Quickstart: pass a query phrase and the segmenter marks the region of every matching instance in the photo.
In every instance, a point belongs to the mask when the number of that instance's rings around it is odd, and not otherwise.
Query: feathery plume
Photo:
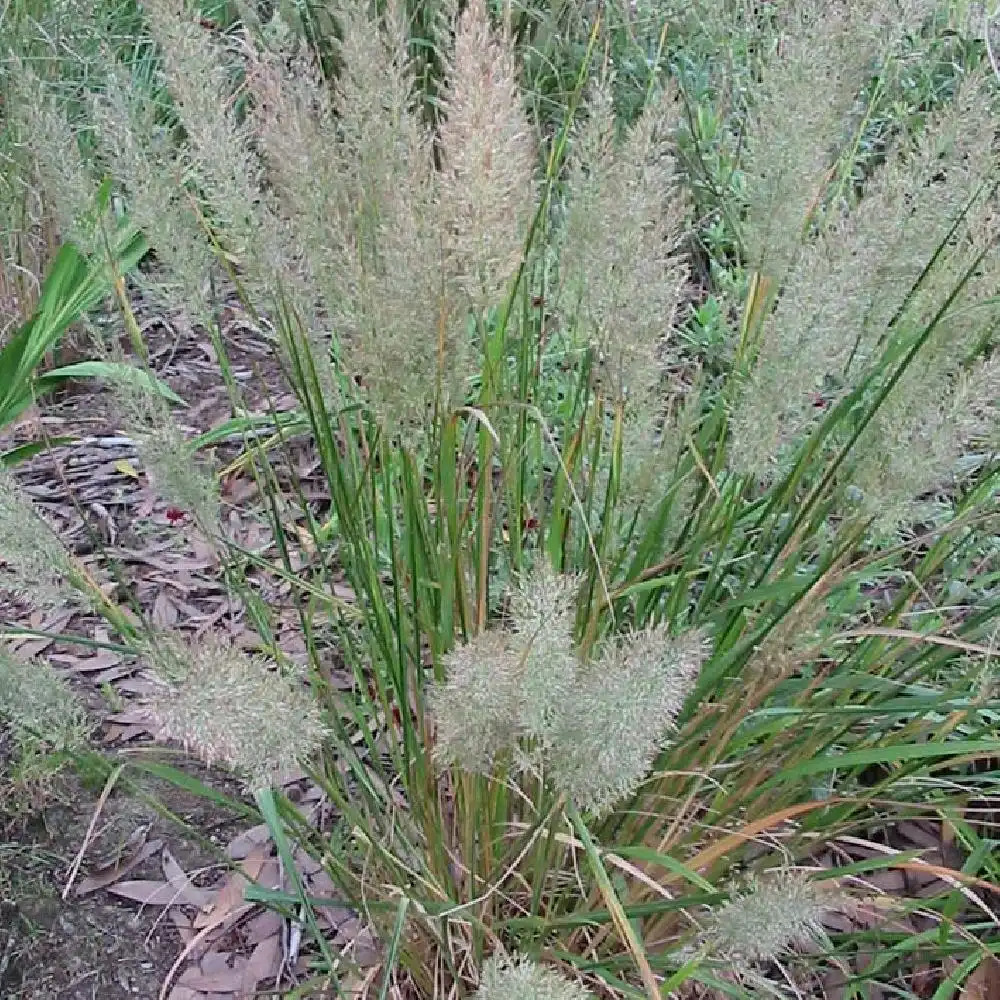
[[[877,50],[877,35],[872,26],[873,1],[841,0],[837,2],[803,2],[792,6],[780,48],[765,65],[744,136],[743,170],[747,200],[747,213],[743,229],[749,264],[780,285],[796,255],[809,212],[821,196],[834,147],[865,78],[865,69]]]
[[[39,607],[51,606],[80,597],[72,585],[76,576],[69,553],[29,499],[23,493],[10,470],[0,464],[0,574],[0,588]]]
[[[343,292],[339,265],[349,236],[343,230],[350,200],[343,178],[343,142],[334,126],[329,93],[313,62],[300,52],[251,52],[246,79],[254,100],[250,123],[266,166],[267,179],[276,195],[275,208],[291,231],[291,241],[302,249],[302,265],[311,277],[329,313],[334,313]]]
[[[250,264],[268,259],[259,216],[261,168],[250,150],[248,130],[237,122],[231,98],[231,60],[194,21],[182,0],[144,0],[143,6],[154,38],[161,51],[165,77],[187,138],[185,152],[211,205],[213,222],[231,239]]]
[[[46,662],[39,660],[20,662],[0,645],[0,717],[12,726],[21,752],[42,751],[47,748],[56,752],[72,751],[84,747],[91,728],[82,705],[65,680]]]
[[[349,234],[368,268],[377,257],[382,239],[387,235],[385,212],[398,202],[409,200],[427,181],[431,159],[429,134],[419,121],[415,103],[415,90],[405,31],[400,26],[396,4],[391,2],[383,18],[373,18],[360,6],[348,5],[341,11],[342,39],[338,52],[343,65],[336,81],[334,103],[338,156],[332,158],[336,176],[338,195],[349,208]]]
[[[573,598],[580,580],[556,575],[544,561],[518,584],[510,600],[513,630],[489,630],[445,657],[446,681],[437,685],[431,699],[438,727],[438,757],[474,771],[488,771],[497,754],[519,750],[518,741],[529,740],[525,759],[539,765],[555,787],[583,809],[601,814],[635,789],[647,773],[695,683],[709,648],[697,633],[672,639],[664,628],[651,628],[606,646],[596,664],[582,664],[572,642]]]
[[[272,669],[265,659],[248,655],[216,638],[199,644],[185,644],[173,638],[163,638],[150,647],[149,656],[163,688],[151,698],[148,707],[163,736],[177,741],[210,764],[221,762],[244,777],[251,792],[268,787],[317,754],[327,733],[319,707],[311,692],[299,682]]]
[[[744,891],[735,895],[725,904],[712,912],[703,940],[714,954],[738,966],[777,960],[796,947],[807,947],[824,938],[822,922],[827,915],[850,906],[849,898],[797,872],[781,871],[762,878],[751,878]]]
[[[140,458],[149,472],[162,498],[192,515],[200,529],[211,536],[220,533],[220,501],[215,477],[198,462],[163,398],[139,384],[119,376],[114,383],[116,401],[127,429],[136,442]]]
[[[523,253],[528,224],[535,205],[533,182],[534,153],[531,132],[522,107],[515,63],[508,39],[492,32],[485,0],[472,0],[458,20],[448,88],[443,100],[443,121],[439,128],[442,165],[441,204],[449,267],[477,313],[497,303],[517,269]]]
[[[469,643],[457,647],[444,657],[445,682],[436,685],[430,699],[437,725],[435,754],[441,762],[457,765],[468,771],[479,773],[488,772],[497,756],[512,747],[516,739],[520,696],[519,684],[520,680],[519,659],[506,632],[497,630],[482,632]]]
[[[882,536],[892,533],[913,516],[919,496],[946,484],[953,475],[965,444],[978,438],[988,448],[996,448],[1000,440],[1000,356],[978,361],[967,371],[960,372],[950,379],[938,377],[930,391],[886,407],[870,424],[858,444],[859,460],[852,474],[851,485],[860,491],[858,505],[862,514],[871,518],[873,530]]]
[[[621,147],[615,142],[615,122],[609,89],[597,85],[589,102],[587,121],[578,132],[570,155],[568,186],[570,199],[560,263],[563,286],[561,296],[568,310],[575,313],[589,343],[597,349],[609,395],[617,402],[631,397],[641,411],[647,394],[656,392],[662,365],[658,353],[672,329],[687,274],[678,249],[685,225],[685,210],[670,144],[678,117],[677,94],[669,89],[650,103]]]
[[[300,262],[301,253],[290,238],[289,230],[264,192],[264,170],[253,141],[252,124],[239,119],[233,93],[232,71],[234,59],[199,26],[181,0],[143,0],[154,39],[161,48],[165,77],[187,139],[181,160],[192,189],[201,192],[207,204],[203,214],[217,236],[237,255],[244,273],[240,277],[252,300],[269,304],[280,301],[284,309],[293,313],[311,338],[317,328],[316,295]]]
[[[537,963],[526,956],[521,955],[510,957],[503,955],[493,955],[483,966],[479,987],[475,995],[475,1000],[593,1000],[593,995],[581,985],[565,978],[554,970]]]
[[[838,399],[877,362],[879,346],[926,267],[976,193],[991,161],[991,95],[980,75],[964,81],[953,104],[935,117],[914,149],[900,148],[873,176],[859,205],[806,245],[789,273],[785,291],[765,324],[759,354],[733,413],[731,463],[736,472],[770,478],[785,453],[817,420],[816,396],[825,404]],[[938,265],[906,311],[930,321],[967,265],[970,252],[953,239],[946,266]],[[945,368],[928,379],[930,386],[961,356],[954,328],[946,335],[935,336]],[[934,353],[934,344],[928,345],[924,358]]]
[[[923,345],[865,429],[854,450],[853,485],[860,490],[860,513],[872,518],[876,533],[893,533],[913,512],[918,496],[944,484],[953,473],[964,443],[973,438],[989,435],[996,422],[997,370],[995,358],[977,358],[992,337],[989,302],[1000,290],[1000,257],[997,250],[999,220],[996,195],[982,185],[993,167],[993,112],[997,99],[993,79],[980,74],[963,81],[952,109],[937,122],[920,153],[924,184],[919,201],[937,200],[937,206],[925,206],[928,227],[936,241],[924,247],[929,255],[941,244],[945,248],[923,279],[893,329],[894,338],[903,343],[932,327]],[[905,232],[919,245],[921,218],[912,215]],[[971,275],[953,301],[950,297],[971,270]]]
[[[9,112],[21,130],[34,155],[36,169],[40,178],[46,203],[52,210],[61,238],[74,241],[84,252],[94,249],[92,227],[96,182],[83,160],[76,135],[69,121],[52,96],[50,88],[27,66],[15,56],[9,56],[14,99],[10,101]]]
[[[510,619],[521,654],[520,725],[529,736],[545,741],[553,719],[572,695],[578,667],[573,638],[576,594],[582,582],[578,575],[557,574],[546,560],[542,560],[534,570],[522,580],[510,597]]]
[[[92,116],[95,123],[100,152],[111,174],[127,192],[130,216],[146,235],[156,253],[158,264],[156,285],[145,284],[156,298],[180,306],[192,319],[211,322],[210,304],[205,294],[205,280],[211,270],[215,257],[190,198],[181,185],[186,167],[182,157],[154,122],[153,106],[137,97],[137,89],[126,80],[120,67],[109,68],[105,88],[92,98]]]
[[[582,809],[600,815],[635,791],[650,769],[694,685],[708,651],[701,636],[691,635],[674,639],[661,627],[644,630],[617,644],[607,646],[598,662],[582,673],[573,696],[555,723],[550,737],[549,774],[554,786]]]
[[[384,19],[372,19],[361,8],[349,7],[341,13],[340,70],[332,100],[300,58],[288,72],[275,57],[262,59],[250,77],[259,104],[254,126],[285,216],[303,251],[303,265],[313,276],[332,318],[345,370],[358,377],[372,411],[389,433],[411,443],[422,435],[436,394],[445,406],[464,395],[464,381],[470,372],[468,339],[463,318],[455,304],[456,290],[443,271],[443,249],[431,136],[415,109],[413,79],[404,41],[391,9]]]
[[[411,445],[422,436],[436,398],[445,411],[465,399],[465,382],[471,372],[471,347],[465,325],[456,308],[453,289],[442,278],[442,250],[434,199],[434,184],[430,148],[422,138],[419,156],[415,150],[408,177],[400,180],[395,200],[383,206],[379,213],[376,250],[367,260],[362,246],[356,242],[349,245],[354,252],[344,268],[346,299],[338,317],[345,365],[360,378],[370,405],[389,433]]]

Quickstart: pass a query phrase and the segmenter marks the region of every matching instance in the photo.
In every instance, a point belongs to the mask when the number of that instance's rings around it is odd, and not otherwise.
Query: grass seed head
[[[482,632],[467,644],[458,646],[444,657],[445,681],[437,685],[432,695],[432,704],[437,726],[435,753],[441,763],[454,764],[474,773],[489,772],[496,756],[511,748],[516,738],[520,697],[520,678],[519,659],[507,633],[500,629]]]
[[[782,871],[751,879],[746,888],[712,913],[709,925],[704,934],[704,940],[713,954],[739,967],[777,960],[796,947],[809,947],[824,938],[823,919],[828,915],[847,906],[849,902],[846,896],[835,894],[818,882],[807,879],[801,872]]]
[[[12,726],[22,751],[33,749],[60,752],[78,750],[85,746],[91,728],[83,706],[66,681],[47,662],[40,660],[20,661],[4,648],[0,646],[0,717]]]
[[[473,0],[458,19],[447,93],[444,98],[440,140],[443,168],[441,178],[442,233],[445,240],[448,266],[468,301],[478,313],[498,303],[521,262],[528,225],[535,206],[533,175],[535,156],[531,129],[524,113],[518,82],[518,70],[508,37],[493,32],[485,0]]]
[[[49,607],[74,598],[76,592],[69,582],[75,577],[69,553],[29,499],[25,495],[9,470],[0,464],[0,583],[0,588],[39,607]]]
[[[536,962],[525,956],[510,957],[494,955],[483,966],[479,988],[475,995],[475,1000],[593,1000],[593,995],[579,984],[567,979],[552,969]]]
[[[151,713],[163,736],[177,741],[210,764],[221,762],[244,777],[251,792],[270,786],[318,753],[327,732],[319,706],[311,692],[296,679],[281,674],[263,657],[252,657],[217,639],[189,645],[167,637],[150,648],[150,660],[163,685],[149,703]]]
[[[520,658],[519,670],[521,675],[519,724],[522,731],[534,738],[545,740],[552,721],[572,694],[578,669],[573,633],[576,595],[582,582],[579,576],[568,574],[557,574],[547,561],[543,561],[511,592],[510,615]]]
[[[610,90],[599,84],[593,90],[584,124],[578,129],[569,161],[569,207],[560,262],[565,308],[575,316],[584,340],[596,349],[606,394],[615,401],[630,399],[641,413],[648,404],[648,394],[655,393],[688,272],[679,248],[686,226],[686,206],[680,190],[673,150],[673,136],[680,113],[675,92],[668,89],[652,100],[622,144],[618,143]]]
[[[663,627],[654,627],[607,646],[597,662],[584,668],[573,693],[554,723],[550,737],[549,774],[554,785],[581,809],[600,815],[634,792],[650,770],[697,679],[709,649],[699,634],[672,639]]]

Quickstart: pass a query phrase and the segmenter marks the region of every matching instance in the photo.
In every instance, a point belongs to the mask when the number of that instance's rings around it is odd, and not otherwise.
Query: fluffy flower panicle
[[[165,400],[151,392],[135,379],[118,377],[114,385],[116,402],[124,425],[137,442],[140,458],[148,470],[162,498],[191,514],[199,528],[211,534],[219,530],[220,512],[218,491],[214,476],[196,460],[181,428],[174,419]]]
[[[163,687],[150,701],[149,710],[164,736],[177,741],[209,763],[221,762],[245,777],[249,789],[255,791],[272,785],[318,752],[327,733],[319,707],[309,690],[296,680],[278,673],[263,658],[250,656],[216,639],[197,645],[184,645],[167,638],[149,652],[153,666]]]
[[[517,81],[517,69],[508,38],[498,36],[492,29],[485,0],[472,0],[457,22],[449,88],[443,103],[444,119],[439,129],[443,163],[441,202],[450,248],[449,259],[460,287],[475,309],[482,310],[496,304],[520,263],[529,220],[535,204],[533,179],[534,153],[531,130],[524,113]]]
[[[0,646],[0,719],[10,725],[22,749],[47,747],[59,751],[77,749],[83,746],[90,731],[84,708],[65,680],[47,663],[41,660],[19,661]]]
[[[582,809],[601,815],[634,792],[649,771],[694,686],[708,651],[705,641],[697,634],[674,639],[663,627],[653,627],[607,647],[597,662],[582,670],[574,693],[556,723],[550,765],[553,784]]]
[[[736,471],[766,480],[774,476],[789,448],[878,361],[879,349],[894,318],[897,332],[929,322],[946,301],[975,253],[993,237],[951,238],[952,244],[929,275],[922,275],[964,210],[975,221],[988,206],[974,204],[973,195],[992,165],[994,84],[978,74],[963,81],[953,103],[931,119],[919,143],[900,146],[869,180],[859,205],[836,220],[799,250],[780,300],[766,321],[756,363],[733,412],[732,465]],[[860,449],[870,446],[869,478],[882,481],[869,497],[872,510],[882,507],[882,520],[896,504],[883,502],[890,494],[911,496],[941,471],[939,466],[927,475],[933,460],[930,451],[948,435],[931,429],[949,417],[935,412],[949,378],[981,329],[978,313],[967,305],[993,295],[998,281],[994,252],[982,272],[967,288],[873,423]],[[918,280],[922,284],[917,296],[909,296]]]
[[[640,410],[649,392],[655,392],[687,275],[679,248],[686,221],[686,206],[679,187],[673,148],[673,134],[679,115],[675,91],[666,90],[649,104],[623,144],[615,142],[615,119],[609,88],[597,85],[589,102],[587,121],[579,128],[569,162],[569,206],[560,264],[566,308],[575,316],[587,342],[597,350],[608,394],[617,402],[628,397]]]
[[[510,957],[501,955],[494,955],[485,964],[482,970],[479,988],[475,995],[475,1000],[593,1000],[593,994],[580,985],[565,978],[553,970],[536,962],[525,956]]]
[[[488,770],[497,756],[508,752],[517,757],[523,751],[549,777],[554,788],[582,809],[601,814],[636,789],[649,770],[696,681],[709,647],[698,634],[672,638],[664,627],[654,627],[607,645],[595,663],[583,663],[572,643],[570,599],[578,582],[560,578],[545,566],[523,581],[511,601],[515,631],[490,630],[449,654],[445,661],[446,680],[437,686],[433,702],[438,730],[438,759],[474,770]],[[546,617],[551,615],[555,627],[548,635]]]
[[[752,878],[744,890],[713,912],[703,936],[712,953],[741,967],[776,960],[796,947],[807,947],[824,938],[823,919],[829,915],[850,905],[849,898],[797,872],[783,871],[763,878]]]
[[[0,582],[0,588],[40,606],[50,606],[72,598],[75,593],[69,582],[74,576],[69,554],[54,533],[43,520],[33,504],[24,494],[9,470],[0,465]]]
[[[581,583],[580,576],[555,573],[547,562],[543,562],[514,589],[510,602],[510,618],[522,660],[520,670],[521,725],[529,736],[545,741],[553,718],[572,693],[577,671],[573,634],[576,595]]]
[[[501,631],[485,631],[466,644],[458,646],[444,658],[445,682],[437,686],[432,699],[432,705],[437,722],[435,754],[443,762],[454,763],[471,772],[488,772],[496,756],[510,746],[516,737],[519,711],[519,660],[508,635]]]
[[[872,29],[871,14],[882,0],[837,0],[822,4],[809,1],[789,6],[780,47],[766,64],[745,134],[743,166],[748,203],[744,231],[750,265],[781,285],[799,249],[799,239],[822,186],[844,124],[864,81],[868,65],[878,48],[878,33]]]

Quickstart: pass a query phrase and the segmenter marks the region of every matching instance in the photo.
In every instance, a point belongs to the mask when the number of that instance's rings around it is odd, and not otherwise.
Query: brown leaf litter
[[[52,527],[101,583],[139,606],[151,624],[192,636],[221,633],[248,650],[260,644],[226,586],[215,551],[159,496],[143,470],[135,443],[118,427],[108,393],[96,382],[85,382],[49,400],[1,442],[3,446],[64,437],[72,438],[18,466],[15,474]],[[234,870],[188,871],[175,855],[169,835],[147,838],[148,826],[137,828],[112,858],[97,858],[86,834],[82,876],[72,888],[71,900],[112,899],[154,919],[153,926],[178,937],[179,949],[159,988],[162,1000],[222,1000],[252,996],[262,984],[294,982],[308,966],[300,947],[301,929],[242,896],[247,884],[287,891],[293,886],[275,855],[266,827],[238,831],[225,846]],[[149,741],[151,723],[141,704],[156,682],[139,660],[102,645],[115,644],[102,619],[70,608],[44,614],[8,601],[0,604],[0,622],[11,635],[10,646],[19,658],[42,655],[66,674],[92,707],[100,706],[99,689],[112,690],[119,705],[103,714],[100,739],[109,749]],[[162,316],[145,321],[152,365],[160,378],[193,404],[178,414],[191,434],[208,430],[231,417],[230,404],[215,359],[197,332]],[[231,304],[225,337],[233,355],[233,373],[260,412],[267,412],[267,400],[290,401],[268,337]],[[235,470],[225,478],[223,496],[226,530],[236,543],[277,565],[280,558],[251,475]],[[354,914],[335,902],[335,890],[326,873],[300,852],[297,861],[310,895],[331,902],[317,908],[317,916],[333,946],[371,963],[376,957],[375,945]],[[303,663],[306,652],[288,584],[251,570],[253,583],[278,614],[277,640],[290,659]],[[323,503],[323,486],[314,454],[299,447],[293,459],[306,496]],[[312,562],[311,537],[292,523],[286,542],[298,567]],[[217,460],[230,461],[238,454],[239,441],[217,447]],[[341,687],[351,683],[330,663],[330,680]],[[91,640],[92,648],[63,639],[62,635]],[[336,599],[354,599],[342,585]],[[102,997],[115,988],[109,979]]]

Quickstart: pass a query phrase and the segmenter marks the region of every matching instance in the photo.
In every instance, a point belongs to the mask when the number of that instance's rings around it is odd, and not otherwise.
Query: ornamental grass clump
[[[148,706],[167,743],[237,772],[287,858],[276,911],[311,933],[315,992],[364,982],[382,995],[572,998],[728,990],[745,975],[773,989],[801,951],[811,975],[843,970],[862,946],[888,941],[877,964],[853,970],[859,988],[907,992],[915,956],[967,972],[990,940],[980,894],[998,878],[975,803],[995,784],[997,698],[967,679],[991,663],[998,602],[987,571],[997,491],[995,174],[989,148],[996,83],[983,69],[949,70],[954,87],[912,137],[900,127],[880,167],[856,163],[886,105],[899,32],[888,2],[768,5],[747,21],[736,80],[758,81],[743,110],[702,109],[668,69],[684,52],[639,53],[623,8],[600,7],[553,121],[534,122],[520,82],[521,46],[543,42],[478,1],[411,19],[401,5],[336,4],[337,32],[323,43],[276,15],[214,31],[177,0],[142,5],[177,127],[164,134],[127,65],[108,66],[92,100],[98,156],[153,247],[157,290],[206,327],[231,397],[231,416],[202,440],[244,439],[228,475],[253,474],[270,539],[244,547],[210,474],[201,474],[166,408],[119,405],[160,491],[194,514],[224,577],[237,627],[255,632],[245,647],[161,635],[141,608],[127,618],[100,604],[114,637],[159,679]],[[945,823],[965,857],[934,898],[893,902],[894,923],[854,928],[848,902],[818,886],[913,866],[904,831]],[[714,192],[728,257],[707,261],[676,143],[703,110],[733,147],[733,183]],[[253,414],[234,378],[215,296],[222,279],[268,336],[294,404],[273,393]],[[293,876],[303,851],[372,930],[382,949],[377,975],[350,969],[321,931],[314,897]],[[696,276],[731,299],[714,320],[727,349],[705,362],[688,323]],[[57,587],[68,566],[57,550],[23,550],[18,537],[3,565]],[[641,112],[624,122],[619,95],[638,62],[650,73]],[[26,516],[14,484],[0,495],[10,532]],[[415,59],[442,69],[432,89],[414,75]],[[916,502],[932,497],[940,513],[916,522]],[[283,783],[289,773],[312,786],[305,796]],[[297,665],[283,647],[293,623]],[[950,587],[969,588],[958,609]]]

